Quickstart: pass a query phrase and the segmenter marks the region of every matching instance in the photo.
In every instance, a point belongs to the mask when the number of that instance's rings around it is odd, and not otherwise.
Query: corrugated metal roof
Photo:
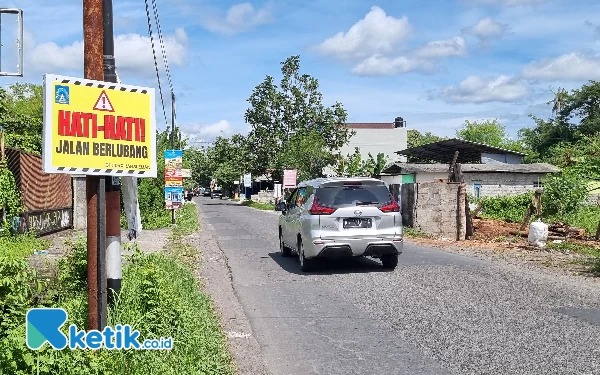
[[[450,163],[453,159],[455,151],[459,151],[458,162],[465,163],[480,161],[482,153],[501,154],[509,154],[523,156],[527,154],[480,143],[454,138],[410,148],[395,152],[398,154],[410,156],[420,159],[425,160],[437,161],[443,163]]]
[[[521,173],[553,173],[560,172],[559,168],[550,164],[544,163],[518,164],[492,163],[484,164],[461,164],[462,173],[492,173],[496,172]],[[382,173],[389,174],[416,173],[422,172],[437,173],[447,173],[450,165],[438,163],[432,164],[408,163],[395,163],[387,168]]]

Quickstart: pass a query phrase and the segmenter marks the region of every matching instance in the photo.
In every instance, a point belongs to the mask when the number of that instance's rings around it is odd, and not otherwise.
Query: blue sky
[[[300,54],[302,71],[318,78],[326,105],[340,100],[348,111],[348,122],[392,122],[395,116],[403,116],[409,128],[451,136],[465,121],[498,118],[511,135],[533,123],[528,114],[549,117],[551,108],[546,103],[558,87],[577,88],[590,79],[600,80],[600,1],[591,0],[568,1],[558,0],[430,0],[379,1],[289,0],[243,2],[227,0],[157,0],[177,104],[178,126],[196,139],[212,140],[215,136],[248,131],[244,115],[250,93],[268,74],[280,79],[280,62],[292,55]],[[82,0],[63,0],[60,4],[39,0],[12,0],[25,14],[25,75],[23,81],[41,83],[43,73],[82,76]],[[143,1],[114,0],[117,71],[123,83],[157,86]],[[9,67],[10,17],[2,19],[3,69]],[[160,103],[156,109],[159,129],[165,127]],[[168,84],[163,73],[163,87],[168,98]],[[16,79],[4,78],[4,84]]]

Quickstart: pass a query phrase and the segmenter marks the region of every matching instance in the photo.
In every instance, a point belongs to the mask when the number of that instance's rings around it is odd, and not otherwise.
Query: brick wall
[[[464,203],[459,206],[458,201],[464,202],[465,184],[452,183],[426,182],[422,183],[406,184],[402,185],[401,197],[403,218],[404,224],[434,236],[456,240],[465,240],[465,222]]]
[[[465,180],[468,194],[474,194],[474,185],[477,184],[481,185],[480,192],[480,196],[518,195],[538,189],[537,182],[541,182],[545,176],[544,174],[506,173],[464,173]]]

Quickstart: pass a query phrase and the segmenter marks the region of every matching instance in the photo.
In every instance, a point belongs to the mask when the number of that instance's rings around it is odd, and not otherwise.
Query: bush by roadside
[[[123,271],[123,284],[120,296],[113,310],[109,311],[108,325],[129,324],[141,332],[141,338],[173,337],[173,349],[169,351],[119,350],[66,350],[58,351],[50,349],[48,345],[37,351],[30,351],[25,344],[25,314],[31,307],[61,307],[67,310],[70,318],[63,328],[75,323],[82,330],[86,325],[86,268],[86,244],[84,238],[69,244],[71,248],[69,254],[58,262],[53,276],[44,280],[30,267],[25,259],[16,257],[0,259],[0,374],[63,374],[67,375],[90,374],[220,374],[234,374],[234,367],[226,346],[226,341],[209,299],[200,289],[192,269],[183,259],[193,257],[194,253],[183,253],[169,249],[164,253],[145,254],[137,248],[125,263]],[[197,211],[194,205],[189,204],[177,212],[180,225],[175,227],[169,243],[185,248],[186,242],[184,237],[198,228]]]

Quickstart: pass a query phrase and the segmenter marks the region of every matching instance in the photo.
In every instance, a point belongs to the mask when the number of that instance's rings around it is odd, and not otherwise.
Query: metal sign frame
[[[18,28],[18,39],[16,40],[17,44],[18,52],[18,59],[17,72],[1,71],[1,65],[0,68],[0,76],[19,77],[23,77],[24,71],[23,64],[24,66],[23,50],[24,52],[23,45],[24,34],[23,21],[23,12],[21,9],[13,8],[0,8],[0,18],[4,14],[16,14],[17,18]]]

